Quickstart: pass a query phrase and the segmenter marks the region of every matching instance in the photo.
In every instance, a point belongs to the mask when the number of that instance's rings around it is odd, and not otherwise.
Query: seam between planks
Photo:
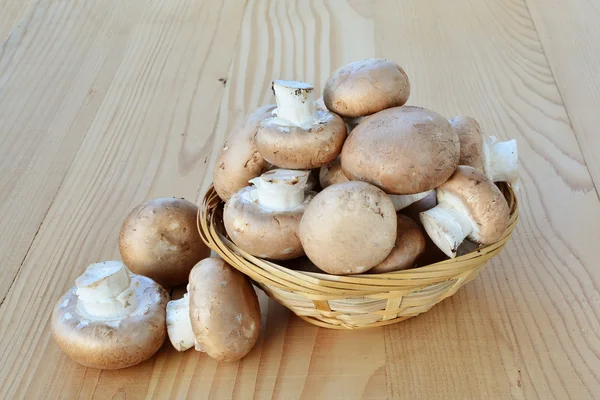
[[[567,104],[564,99],[551,62],[547,55],[543,42],[538,31],[537,25],[529,7],[529,0],[522,0],[525,6],[531,22],[532,22],[537,40],[542,50],[542,53],[546,61],[556,88],[558,92],[561,102],[566,114],[569,125],[575,137],[576,142],[584,163],[586,169],[588,173],[598,199],[600,202],[600,195],[596,181],[595,181],[588,165],[586,157],[580,142],[579,136],[573,125]]]

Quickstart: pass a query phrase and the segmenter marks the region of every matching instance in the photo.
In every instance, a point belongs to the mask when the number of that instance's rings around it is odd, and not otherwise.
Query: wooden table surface
[[[140,398],[415,399],[600,399],[600,233],[600,77],[600,1],[591,0],[535,0],[257,1],[159,0],[0,0],[0,286],[0,399]],[[199,201],[210,182],[217,151],[232,125],[255,107],[273,100],[269,82],[275,78],[306,80],[320,89],[331,72],[345,63],[374,56],[395,60],[405,68],[413,84],[409,104],[427,106],[447,117],[463,113],[478,118],[487,134],[517,139],[521,165],[520,222],[509,244],[474,281],[424,315],[387,327],[353,332],[319,329],[300,320],[274,301],[262,296],[263,328],[257,347],[240,363],[218,363],[198,352],[177,353],[168,343],[153,358],[136,367],[117,371],[100,371],[79,366],[63,355],[50,337],[49,322],[53,304],[90,262],[118,258],[117,236],[123,218],[136,204],[153,197],[176,196]]]

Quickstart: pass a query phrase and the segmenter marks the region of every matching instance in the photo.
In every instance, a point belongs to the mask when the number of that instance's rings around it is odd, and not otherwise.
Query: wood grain
[[[570,121],[577,136],[582,151],[596,186],[600,186],[600,137],[598,133],[600,122],[600,83],[597,77],[597,72],[600,68],[600,30],[597,25],[600,18],[600,3],[593,0],[576,0],[569,3],[567,8],[563,2],[555,0],[526,0],[540,40],[569,115]]]
[[[83,14],[81,6],[57,1],[42,14],[50,21],[59,17],[80,34],[78,63],[91,65],[102,55],[113,68],[102,69],[103,93],[92,113],[71,91],[88,90],[94,80],[65,85],[41,76],[35,81],[47,91],[27,95],[0,83],[0,127],[9,116],[11,131],[0,144],[3,154],[39,154],[26,162],[45,157],[43,137],[53,141],[64,130],[48,130],[38,136],[21,134],[29,124],[52,126],[52,118],[79,118],[79,143],[69,152],[54,151],[44,164],[13,168],[11,175],[21,174],[23,179],[47,181],[48,162],[60,163],[64,180],[45,196],[47,213],[37,235],[25,224],[16,231],[32,244],[0,312],[0,398],[58,398],[365,399],[404,398],[433,399],[593,399],[600,391],[600,273],[596,267],[597,225],[600,220],[600,204],[592,182],[594,151],[584,149],[585,159],[577,141],[583,131],[572,129],[573,116],[554,63],[544,52],[552,38],[537,32],[525,0],[479,1],[407,0],[299,1],[251,0],[247,3],[177,0],[168,2],[104,3],[85,12],[95,22],[77,25],[76,15],[60,11],[69,6]],[[50,337],[48,323],[53,303],[89,262],[117,257],[116,236],[125,213],[147,197],[176,196],[199,199],[210,182],[214,159],[232,125],[255,107],[273,101],[269,83],[275,78],[307,80],[320,89],[331,71],[347,62],[376,55],[400,62],[412,80],[411,104],[432,108],[447,117],[463,113],[477,118],[487,133],[518,140],[521,163],[520,224],[505,250],[485,268],[480,277],[426,314],[389,327],[353,332],[325,330],[307,324],[261,293],[262,333],[255,349],[239,363],[220,364],[197,352],[177,353],[167,342],[155,357],[138,366],[120,371],[99,371],[80,367],[62,355]],[[45,59],[15,42],[13,53],[32,58],[18,69],[2,55],[0,67],[23,74]],[[25,33],[45,38],[56,31],[43,18]],[[99,40],[101,28],[124,35],[122,40]],[[68,52],[43,62],[59,64],[76,56]],[[6,247],[9,257],[25,256],[20,246]],[[11,212],[19,208],[0,196],[0,206]],[[54,99],[66,98],[62,117]],[[23,191],[36,194],[35,185],[23,183]],[[565,71],[578,66],[564,62]]]
[[[24,23],[23,19],[33,11],[36,0],[0,0],[0,44],[2,44],[17,25]]]

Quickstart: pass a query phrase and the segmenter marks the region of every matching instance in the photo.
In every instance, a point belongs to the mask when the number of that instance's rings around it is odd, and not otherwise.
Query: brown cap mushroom
[[[496,136],[484,137],[479,124],[475,119],[465,116],[457,116],[450,119],[449,122],[455,130],[459,138],[461,147],[459,164],[471,166],[485,173],[488,178],[495,182],[509,182],[515,189],[518,185],[518,153],[516,140],[513,139],[505,142],[499,142]]]
[[[410,93],[410,85],[408,77],[402,68],[395,63],[384,59],[367,59],[360,61],[353,62],[336,70],[326,81],[323,96],[324,102],[328,109],[346,118],[354,118],[373,114],[385,109],[404,105],[407,101]]]
[[[353,181],[331,185],[316,195],[307,208],[300,223],[299,236],[307,256],[317,267],[326,272],[339,275],[363,273],[383,261],[390,253],[395,244],[397,223],[396,214],[391,200],[381,189],[366,183]]]
[[[341,117],[329,111],[318,108],[315,103],[313,86],[302,82],[277,80],[272,83],[277,102],[277,108],[273,111],[276,116],[264,120],[259,127],[256,137],[256,146],[262,157],[277,167],[293,169],[310,169],[317,168],[336,158],[339,154],[346,138],[346,126]]]
[[[302,171],[277,169],[268,171],[259,177],[252,180],[253,186],[245,187],[239,191],[225,204],[223,218],[225,228],[230,238],[238,247],[254,256],[276,260],[282,260],[294,258],[305,255],[297,233],[300,220],[308,204],[314,196],[314,192],[306,192],[306,185],[310,171]]]
[[[201,239],[197,227],[197,206],[187,200],[175,198],[161,198],[148,201],[134,208],[124,222],[120,232],[119,243],[120,253],[124,262],[132,272],[149,277],[166,288],[186,283],[190,271],[197,262],[209,255],[210,251]]]
[[[258,339],[260,328],[260,310],[257,295],[247,277],[219,258],[207,258],[198,263],[190,273],[188,292],[182,299],[170,302],[167,311],[168,332],[170,340],[178,351],[184,351],[195,345],[196,350],[205,352],[211,357],[220,361],[236,361],[248,354]]]
[[[62,351],[75,361],[90,368],[107,369],[125,368],[139,363],[151,357],[162,345],[166,337],[165,310],[169,297],[166,291],[159,285],[147,277],[132,274],[121,261],[108,261],[93,264],[75,281],[76,285],[67,291],[58,301],[53,311],[51,323],[52,336]]]
[[[353,131],[344,144],[341,156],[341,165],[346,176],[351,180],[361,180],[376,185],[388,193],[404,195],[425,192],[435,188],[448,179],[458,164],[460,153],[459,140],[454,130],[445,118],[434,112],[420,107],[405,106],[387,109],[365,118]]]
[[[276,106],[274,105],[266,105],[259,108],[250,114],[239,124],[230,133],[221,149],[216,161],[213,179],[213,184],[216,192],[223,201],[227,201],[235,192],[246,186],[248,181],[253,178],[258,176],[269,168],[269,164],[259,153],[256,147],[255,140],[255,136],[259,125],[263,120],[272,116],[272,112]]]
[[[477,243],[490,244],[500,239],[507,228],[509,219],[509,206],[503,195],[495,184],[480,171],[468,166],[459,166],[449,180],[437,188],[437,206],[420,214],[420,218],[424,228],[433,241],[445,254],[451,258],[455,257],[457,249],[466,237]]]
[[[369,273],[382,273],[402,270],[415,267],[415,260],[425,251],[425,238],[419,226],[410,218],[400,214],[397,215],[397,236],[394,247],[385,260],[369,270]]]

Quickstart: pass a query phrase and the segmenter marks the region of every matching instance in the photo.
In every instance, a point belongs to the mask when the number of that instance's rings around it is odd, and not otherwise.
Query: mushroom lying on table
[[[295,258],[305,254],[298,236],[298,228],[302,215],[315,193],[306,191],[307,182],[310,171],[296,170],[275,169],[266,172],[259,177],[251,180],[252,186],[245,187],[232,196],[224,206],[223,220],[227,234],[238,247],[254,256],[276,260],[283,260]]]
[[[119,238],[119,247],[121,256],[125,264],[132,272],[149,277],[166,288],[186,283],[190,271],[197,262],[209,255],[210,251],[200,237],[197,227],[197,217],[198,209],[195,204],[183,199],[173,198],[161,198],[151,200],[141,204],[132,210],[122,225]]]
[[[364,119],[353,131],[346,141],[341,154],[341,165],[345,175],[352,180],[361,180],[379,187],[389,194],[426,196],[425,192],[432,190],[447,180],[453,172],[458,164],[460,153],[460,143],[455,131],[445,118],[434,112],[420,107],[404,106],[383,110]]]
[[[304,82],[276,80],[273,84],[273,90],[276,97],[277,107],[273,112],[274,116],[263,121],[258,129],[256,136],[256,146],[262,157],[272,164],[280,168],[299,169],[312,169],[317,168],[334,159],[339,155],[347,134],[346,126],[341,117],[329,111],[318,108],[314,98],[314,87]]]
[[[494,136],[486,137],[483,136],[479,123],[474,118],[463,116],[457,116],[448,120],[455,130],[459,138],[461,147],[459,164],[473,167],[484,172],[488,178],[495,182],[509,182],[515,189],[518,185],[518,158],[517,143],[515,139],[507,141],[501,142]]]
[[[466,237],[477,243],[486,244],[498,241],[507,229],[510,211],[507,201],[496,185],[480,171],[470,166],[459,166],[449,180],[437,188],[437,206],[420,214],[420,218],[426,232],[437,246],[450,258],[454,258],[458,248]]]
[[[361,122],[358,118],[372,114],[388,108],[404,105],[410,96],[410,85],[408,77],[402,68],[395,63],[387,60],[374,58],[353,62],[342,67],[335,71],[326,81],[323,94],[323,100],[328,109],[346,119],[351,126]]]
[[[90,265],[81,276],[76,279],[75,286],[68,290],[58,301],[54,309],[51,322],[52,336],[62,351],[75,361],[88,367],[102,369],[118,369],[135,365],[151,357],[162,345],[166,337],[165,308],[169,298],[168,293],[159,285],[147,277],[132,274],[121,261],[107,261]]]
[[[306,255],[317,267],[326,272],[339,275],[363,273],[380,263],[389,255],[395,244],[397,224],[397,218],[391,199],[380,189],[367,183],[351,181],[332,185],[317,194],[307,207],[301,220],[299,230],[299,236]]]
[[[260,310],[257,296],[248,278],[221,259],[212,257],[202,260],[192,270],[189,277],[188,292],[182,299],[171,301],[167,307],[167,317],[168,337],[177,351],[184,351],[195,346],[196,350],[205,352],[211,357],[220,361],[236,361],[248,354],[258,339],[260,328]]]
[[[269,164],[259,153],[255,143],[256,133],[261,122],[266,119],[271,117],[276,105],[266,105],[259,108],[250,114],[239,124],[233,128],[221,149],[217,158],[213,178],[214,189],[222,200],[226,201],[237,191],[246,186],[249,180],[260,175],[269,168]]]

